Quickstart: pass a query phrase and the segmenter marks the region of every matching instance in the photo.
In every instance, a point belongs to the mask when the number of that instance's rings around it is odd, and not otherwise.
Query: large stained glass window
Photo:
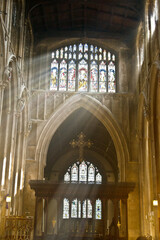
[[[93,164],[88,161],[82,161],[82,163],[81,163],[78,161],[68,168],[68,169],[64,176],[64,182],[68,183],[73,182],[93,183],[100,184],[102,183],[102,176],[99,172],[98,168],[93,165]]]
[[[101,47],[96,46],[86,43],[79,43],[67,46],[54,50],[51,55],[51,73],[50,90],[59,91],[65,91],[94,92],[99,92],[103,93],[108,92],[112,93],[116,92],[116,55],[110,51]]]
[[[93,218],[98,220],[102,219],[102,203],[100,199],[98,199],[93,203],[90,199],[86,199],[80,200],[82,199],[74,198],[73,200],[69,200],[65,198],[64,197],[63,204],[63,219],[76,218],[89,219]],[[101,184],[102,182],[102,176],[99,171],[98,168],[88,161],[84,161],[80,162],[78,161],[68,168],[67,172],[64,175],[64,182],[67,183],[79,183],[90,184],[88,183]],[[83,50],[81,51],[85,51],[85,49]]]

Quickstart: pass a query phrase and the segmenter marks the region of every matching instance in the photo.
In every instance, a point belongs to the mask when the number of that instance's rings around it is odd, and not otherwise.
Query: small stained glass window
[[[70,182],[70,174],[67,172],[64,176],[64,182]]]
[[[78,90],[83,92],[86,91],[87,91],[88,87],[88,66],[87,62],[83,59],[84,60],[81,60],[78,66]]]
[[[95,169],[93,165],[91,163],[88,169],[88,182],[94,182],[95,180]]]
[[[102,183],[102,177],[100,173],[97,173],[96,178],[96,183]]]
[[[98,66],[96,62],[94,60],[91,64],[90,69],[90,88],[91,92],[97,92],[98,90]]]
[[[64,197],[63,204],[63,219],[69,219],[69,200],[65,198]]]
[[[75,91],[75,87],[76,73],[76,65],[74,61],[73,60],[69,63],[68,76],[68,91]]]
[[[96,207],[95,211],[96,209],[95,214],[96,215],[95,218],[98,219],[102,219],[102,203],[100,199],[96,200]]]
[[[77,218],[77,207],[78,203],[77,199],[75,199],[72,201],[71,210],[71,218]]]
[[[67,65],[65,60],[63,60],[60,64],[60,73],[59,88],[60,91],[65,91],[66,90],[67,82]]]
[[[71,181],[76,181],[74,182],[78,181],[78,168],[76,164],[74,164],[71,170]]]
[[[92,205],[90,200],[86,201],[88,202],[87,212],[87,216],[88,218],[92,218]]]
[[[86,213],[86,201],[87,200],[83,201],[82,208],[82,217],[85,218],[86,218],[87,214]]]
[[[51,63],[51,78],[50,89],[55,90],[57,90],[58,84],[58,62],[56,60],[52,60],[54,61]]]
[[[80,164],[79,169],[79,181],[82,182],[86,182],[87,180],[87,166],[84,161]]]

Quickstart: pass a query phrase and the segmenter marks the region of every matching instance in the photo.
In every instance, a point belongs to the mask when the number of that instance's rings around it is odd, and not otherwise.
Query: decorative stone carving
[[[29,96],[29,94],[28,90],[24,84],[25,83],[23,83],[20,90],[20,95],[17,101],[17,114],[19,114],[23,111],[25,104],[28,100]]]
[[[6,67],[5,68],[3,74],[3,79],[0,83],[0,86],[4,88],[8,85],[11,80],[12,74],[12,68],[8,66]]]

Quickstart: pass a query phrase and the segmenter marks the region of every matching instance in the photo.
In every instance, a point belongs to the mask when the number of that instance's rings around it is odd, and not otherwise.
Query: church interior
[[[129,240],[160,240],[160,0],[154,0],[40,0],[0,0],[0,11],[0,239],[15,240]]]

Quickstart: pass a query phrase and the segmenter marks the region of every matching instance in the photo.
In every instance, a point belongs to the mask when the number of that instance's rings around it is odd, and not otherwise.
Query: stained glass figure
[[[64,176],[64,182],[70,182],[70,175],[67,171],[66,174]]]
[[[87,218],[92,218],[92,205],[90,200],[88,198],[87,203],[88,203],[87,206],[88,204],[87,209]]]
[[[85,162],[83,161],[79,166],[79,181],[82,182],[86,182],[87,180],[87,166]]]
[[[94,60],[91,64],[90,69],[90,88],[91,92],[97,92],[98,90],[98,66],[96,62]]]
[[[73,59],[76,59],[76,53],[73,54]]]
[[[76,182],[78,181],[78,168],[76,164],[74,164],[71,169],[71,181]]]
[[[95,169],[93,165],[91,163],[90,166],[88,168],[88,182],[94,182],[95,180]]]
[[[72,51],[72,45],[69,46],[69,51],[73,52]]]
[[[69,59],[71,59],[72,58],[72,54],[70,52],[69,54]]]
[[[82,91],[87,91],[88,87],[88,66],[87,62],[83,59],[79,62],[78,67],[78,90],[84,92]]]
[[[52,52],[52,58],[55,58],[55,52]]]
[[[77,199],[75,199],[72,201],[71,208],[71,218],[77,218],[77,207],[78,203]]]
[[[112,57],[112,61],[115,61],[115,55],[113,53]]]
[[[74,44],[73,48],[73,52],[77,51],[76,50],[76,44]]]
[[[84,55],[84,58],[88,59],[88,54],[86,52]]]
[[[99,48],[99,52],[102,53],[102,48]]]
[[[67,82],[67,64],[65,60],[63,60],[60,64],[60,70],[59,85],[59,90],[61,91],[65,91],[66,90]]]
[[[84,200],[82,204],[82,217],[85,218],[86,218],[87,214],[86,216],[86,200]]]
[[[84,47],[84,52],[87,52],[88,50],[88,44],[85,44]]]
[[[99,66],[99,92],[106,92],[106,64],[102,61]]]
[[[63,58],[63,47],[60,51],[60,58]]]
[[[115,64],[111,61],[108,66],[108,92],[115,92]]]
[[[59,58],[59,50],[57,50],[56,53],[56,58]]]
[[[65,48],[65,51],[69,50],[68,49],[67,45]]]
[[[64,197],[63,204],[63,219],[69,219],[69,200],[65,198]]]
[[[53,90],[57,90],[58,84],[58,62],[56,60],[52,60],[54,61],[51,63],[51,76],[50,89]]]
[[[102,183],[102,177],[100,173],[97,173],[96,178],[96,183]]]
[[[99,52],[98,51],[98,47],[96,45],[95,49],[95,53]]]
[[[81,201],[79,199],[78,204],[78,218],[81,218]]]
[[[100,220],[101,218],[102,220],[102,203],[100,199],[97,199],[96,202],[96,207],[95,211],[96,209],[95,214],[95,218]]]
[[[94,52],[94,48],[92,44],[90,47],[90,51],[93,53]]]
[[[65,59],[67,59],[67,53],[65,53]]]
[[[74,61],[73,60],[69,63],[68,74],[68,91],[75,91],[75,87],[76,73],[76,65]]]
[[[79,45],[79,51],[82,52],[83,52],[83,46],[81,42]]]

